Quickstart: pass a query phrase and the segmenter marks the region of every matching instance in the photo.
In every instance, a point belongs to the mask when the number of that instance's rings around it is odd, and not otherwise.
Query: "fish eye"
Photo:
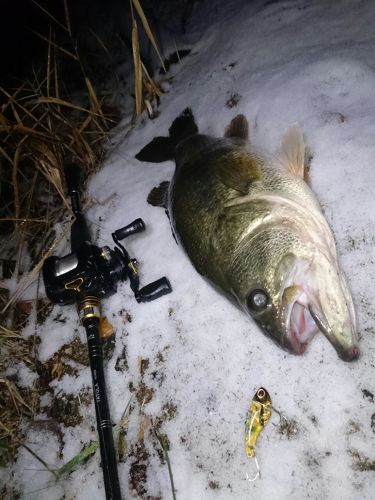
[[[267,294],[264,290],[260,289],[254,289],[249,295],[247,299],[247,305],[250,310],[257,311],[261,311],[267,308],[269,302],[269,298]]]

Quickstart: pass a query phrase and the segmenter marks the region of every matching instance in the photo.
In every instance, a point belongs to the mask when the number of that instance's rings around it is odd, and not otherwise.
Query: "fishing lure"
[[[255,445],[260,433],[270,420],[272,413],[272,402],[269,393],[261,386],[256,392],[252,400],[249,413],[248,414],[245,423],[245,450],[247,457],[255,460],[256,467],[257,471],[255,477],[251,478],[247,475],[247,479],[250,481],[255,481],[260,475],[260,470],[256,455]]]

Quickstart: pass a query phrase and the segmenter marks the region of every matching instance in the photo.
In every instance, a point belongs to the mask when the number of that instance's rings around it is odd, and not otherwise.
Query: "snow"
[[[23,362],[19,362],[15,361],[15,362],[10,363],[6,371],[6,376],[10,378],[15,377],[17,381],[17,385],[20,387],[30,387],[33,383],[38,377],[36,373],[29,369]]]
[[[113,355],[105,365],[112,420],[117,424],[131,396],[130,383],[138,391],[142,382],[154,391],[150,403],[133,397],[127,435],[128,451],[139,441],[139,431],[149,417],[155,422],[166,404],[175,406],[175,414],[161,425],[160,432],[167,435],[170,443],[169,455],[178,500],[242,499],[372,499],[375,482],[373,470],[355,470],[355,452],[374,461],[375,430],[370,421],[375,412],[374,402],[363,390],[374,393],[375,311],[374,188],[373,160],[375,151],[375,43],[373,33],[375,10],[372,2],[294,0],[277,2],[250,2],[239,1],[205,2],[197,6],[183,48],[191,47],[191,54],[170,69],[174,77],[161,101],[159,117],[150,122],[144,115],[124,141],[120,125],[113,152],[89,186],[89,195],[101,201],[116,193],[108,204],[92,206],[87,216],[98,236],[97,245],[112,245],[110,232],[141,216],[147,225],[145,233],[127,239],[126,249],[141,262],[141,284],[145,284],[164,275],[170,279],[174,293],[147,304],[136,304],[127,282],[120,285],[117,294],[103,302],[103,311],[117,332]],[[335,235],[342,266],[349,281],[357,311],[361,356],[356,363],[344,363],[322,335],[315,338],[306,354],[299,358],[282,351],[264,336],[252,322],[200,277],[173,238],[165,211],[147,205],[146,198],[152,188],[173,175],[173,162],[154,165],[136,162],[134,155],[156,135],[166,135],[171,122],[187,105],[193,109],[201,132],[220,136],[235,113],[245,113],[251,125],[251,140],[256,146],[276,151],[287,128],[298,123],[312,152],[311,182]],[[14,483],[26,499],[104,498],[99,453],[55,486],[49,473],[29,469],[40,469],[40,464],[22,448],[12,472]],[[254,466],[244,453],[244,421],[252,397],[259,386],[266,387],[276,408],[296,423],[297,433],[288,438],[270,423],[261,434],[256,447],[262,479],[249,483],[245,474],[254,472]],[[96,438],[94,409],[82,406],[83,422],[78,427],[62,428],[64,445],[60,457],[59,444],[51,433],[29,430],[26,443],[56,469],[78,453],[84,444]],[[42,340],[39,352],[42,362],[52,356],[62,345],[74,339],[77,319],[74,307],[56,308],[38,332]],[[143,444],[148,452],[146,495],[172,498],[167,467],[158,457],[161,448],[147,425]],[[54,390],[75,394],[91,384],[89,370],[83,367],[77,377],[67,375],[53,383]],[[133,455],[118,466],[123,498],[137,497],[128,480]],[[115,365],[126,346],[126,367],[120,372]],[[239,103],[231,109],[225,103],[236,93]],[[52,321],[59,312],[67,321],[63,324]],[[142,376],[140,359],[149,360]],[[4,482],[10,473],[3,470],[0,476]]]

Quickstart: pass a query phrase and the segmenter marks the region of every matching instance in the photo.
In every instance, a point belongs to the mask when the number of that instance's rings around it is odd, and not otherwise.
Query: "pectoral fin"
[[[147,198],[147,202],[153,206],[162,207],[166,209],[167,207],[168,197],[168,193],[169,181],[164,181],[158,186],[153,188],[149,194]]]

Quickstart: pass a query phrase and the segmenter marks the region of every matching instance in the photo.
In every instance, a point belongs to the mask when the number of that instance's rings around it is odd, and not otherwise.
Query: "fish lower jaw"
[[[310,341],[306,341],[304,342],[300,341],[298,337],[298,333],[294,331],[291,331],[288,335],[288,341],[291,348],[291,350],[294,354],[301,355],[305,352],[308,346],[309,342]]]
[[[347,350],[343,352],[342,351],[339,355],[342,360],[350,362],[350,361],[354,361],[358,359],[360,355],[360,351],[358,346],[354,345]]]

